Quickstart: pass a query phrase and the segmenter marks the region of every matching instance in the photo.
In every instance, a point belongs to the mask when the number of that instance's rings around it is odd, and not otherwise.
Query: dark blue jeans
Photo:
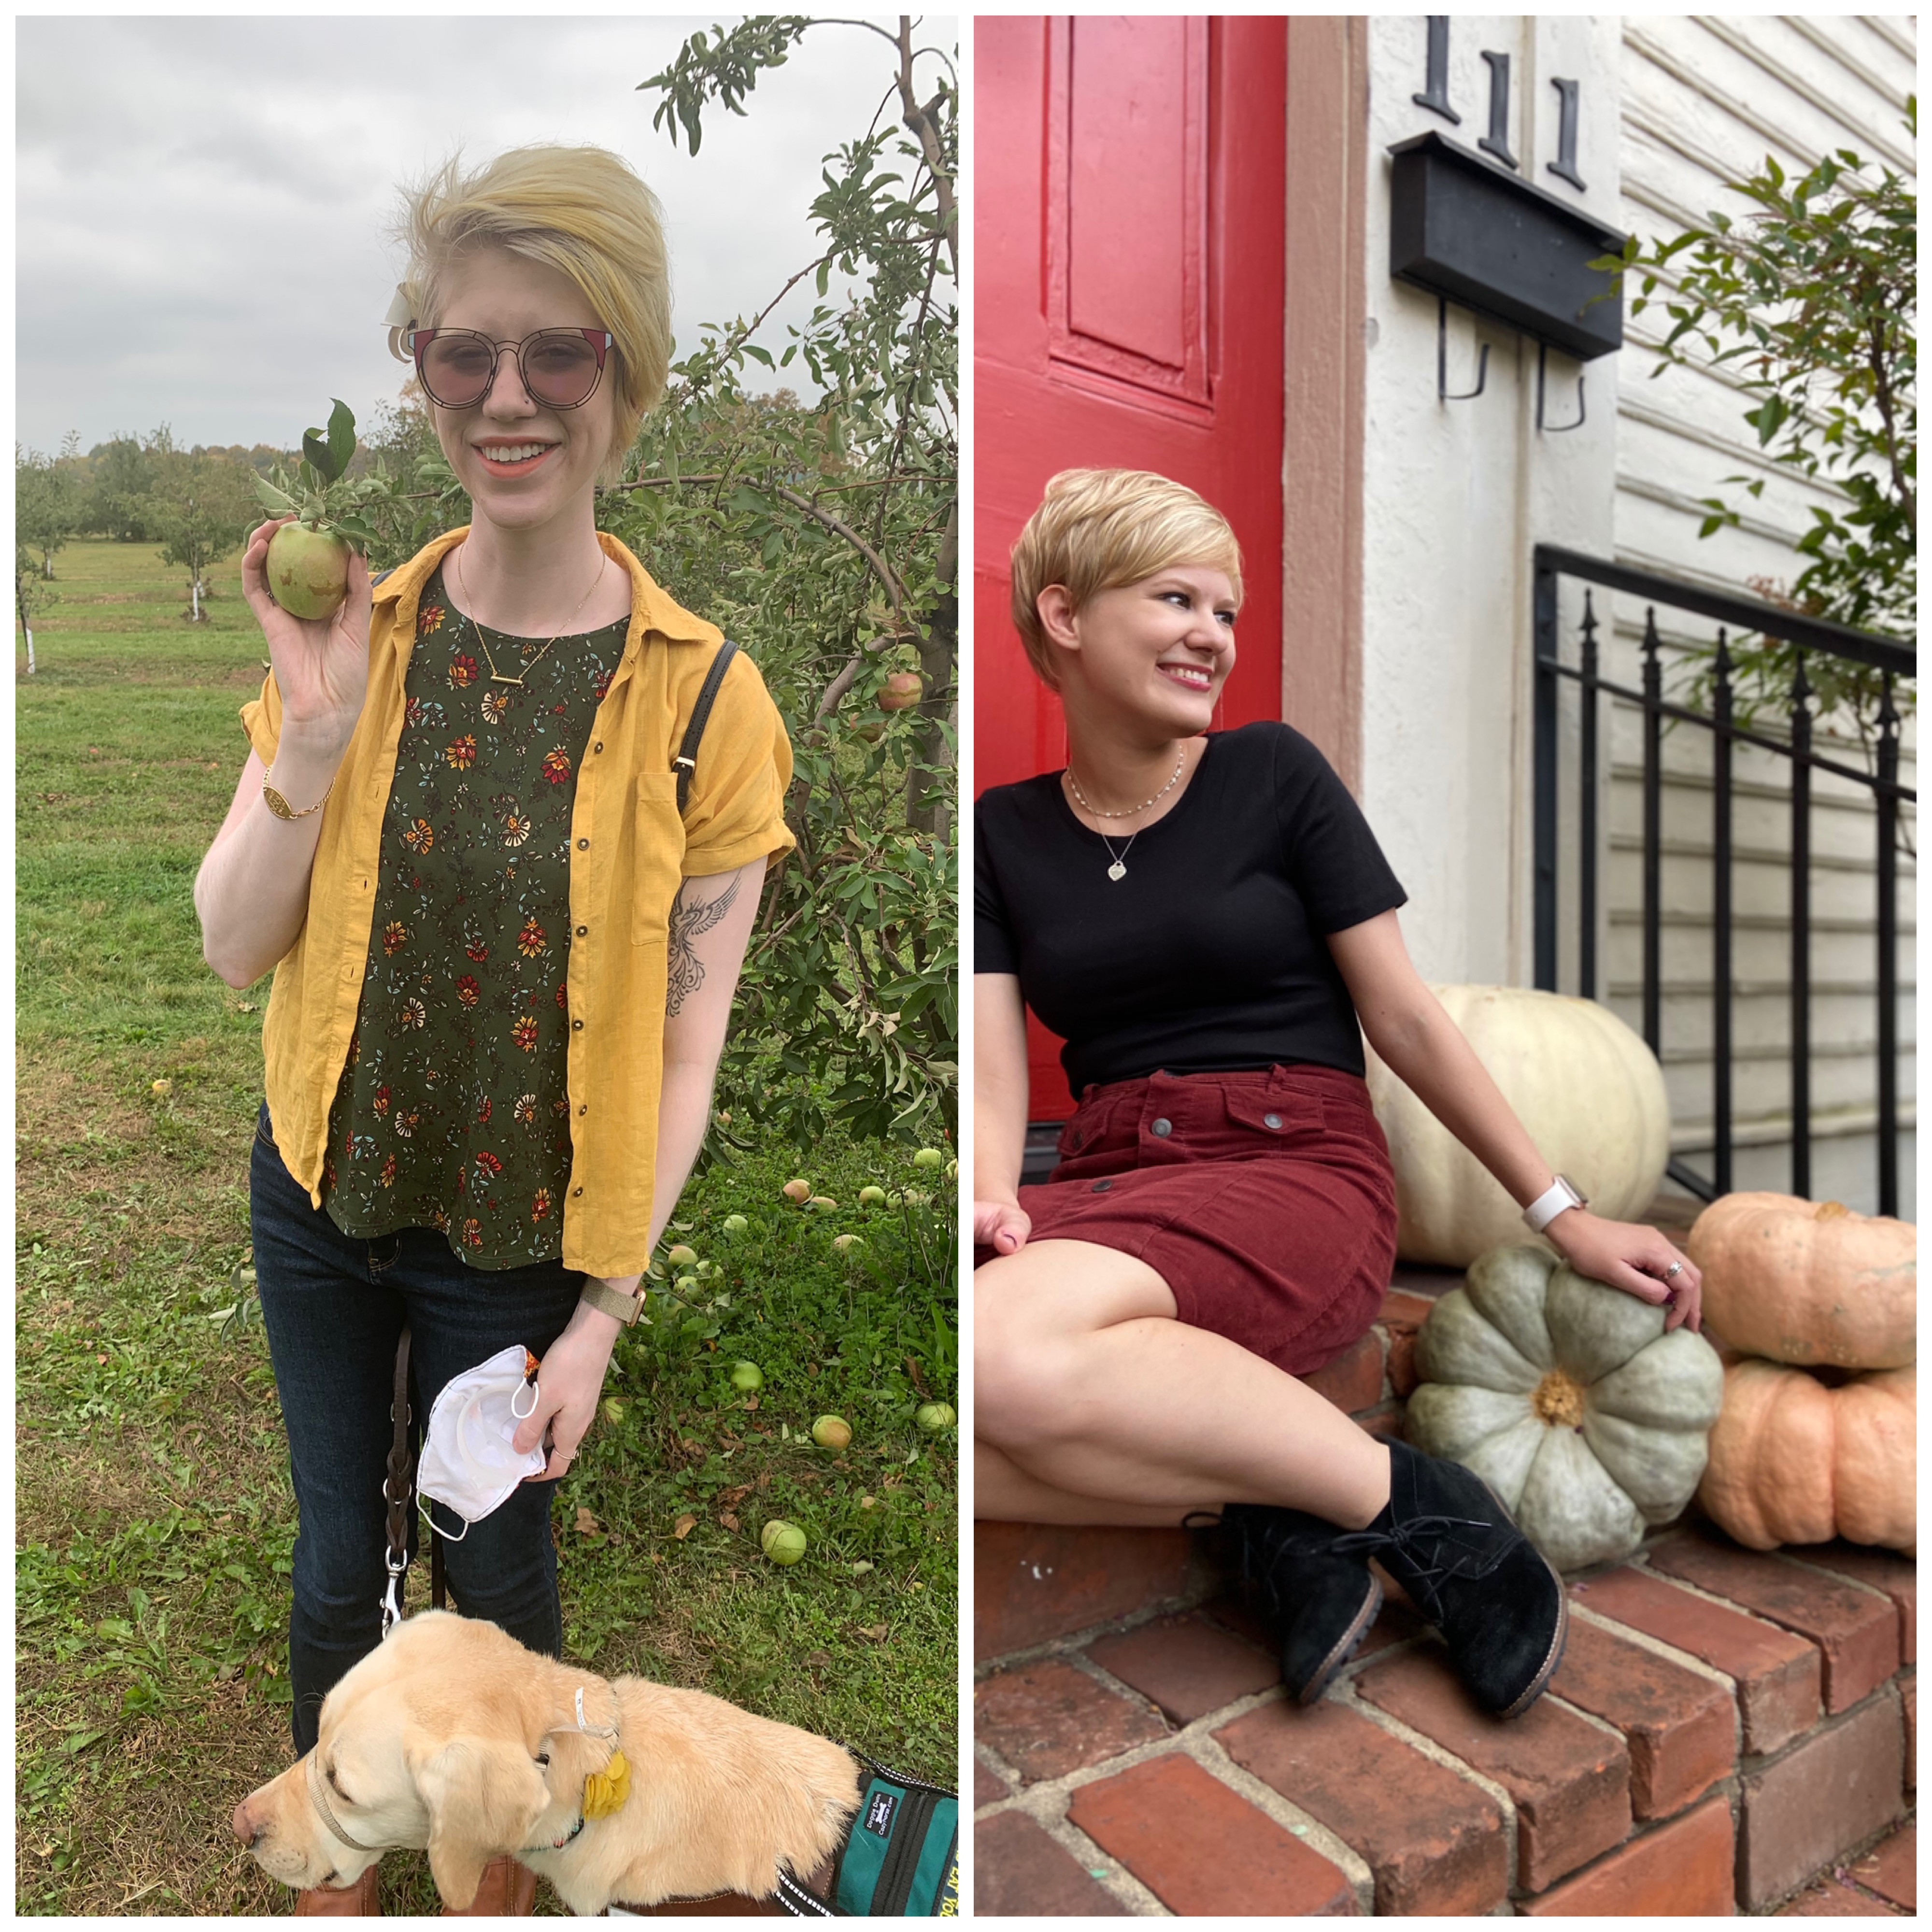
[[[298,1512],[290,1645],[295,1743],[298,1754],[314,1748],[323,1696],[380,1638],[380,1600],[386,1584],[384,1469],[393,1435],[390,1416],[397,1345],[405,1324],[411,1330],[412,1407],[419,1430],[445,1383],[514,1342],[542,1357],[569,1322],[584,1278],[556,1261],[495,1272],[469,1267],[436,1230],[415,1227],[370,1241],[344,1236],[287,1173],[263,1107],[251,1157],[251,1221],[258,1288],[290,1448]],[[462,1613],[494,1622],[530,1648],[559,1655],[562,1633],[550,1516],[554,1483],[521,1484],[505,1504],[444,1548],[449,1591]],[[439,1507],[437,1521],[458,1527]]]

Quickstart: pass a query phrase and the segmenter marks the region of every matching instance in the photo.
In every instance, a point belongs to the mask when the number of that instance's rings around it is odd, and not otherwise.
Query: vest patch
[[[898,1802],[897,1795],[879,1790],[872,1795],[863,1820],[864,1829],[880,1838],[890,1837],[892,1820]]]

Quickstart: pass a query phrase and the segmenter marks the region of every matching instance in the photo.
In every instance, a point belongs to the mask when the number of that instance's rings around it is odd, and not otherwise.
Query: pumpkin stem
[[[1585,1414],[1585,1387],[1562,1368],[1553,1368],[1544,1376],[1532,1397],[1532,1407],[1539,1419],[1550,1426],[1580,1427]]]

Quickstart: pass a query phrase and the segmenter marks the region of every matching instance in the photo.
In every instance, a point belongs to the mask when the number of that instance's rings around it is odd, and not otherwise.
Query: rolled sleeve
[[[265,767],[272,764],[278,746],[282,714],[281,699],[272,671],[266,676],[260,697],[241,707],[240,718],[253,749]]]
[[[793,772],[791,751],[784,724],[754,664],[741,651],[731,663],[719,690],[701,741],[684,820],[686,844],[681,870],[687,878],[736,870],[754,860],[791,850],[797,842],[784,819],[785,796]]]

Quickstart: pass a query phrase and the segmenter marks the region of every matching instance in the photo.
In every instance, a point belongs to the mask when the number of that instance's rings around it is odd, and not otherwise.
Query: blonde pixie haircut
[[[1048,482],[1043,500],[1024,529],[1012,554],[1011,613],[1030,662],[1049,688],[1059,688],[1052,648],[1038,614],[1037,598],[1050,585],[1064,586],[1076,611],[1102,591],[1142,581],[1163,569],[1182,564],[1220,568],[1229,578],[1238,598],[1241,593],[1241,556],[1238,542],[1226,518],[1190,488],[1153,472],[1124,470],[1073,469],[1060,472]]]
[[[401,292],[417,324],[434,326],[452,268],[472,250],[493,247],[558,270],[574,284],[615,340],[616,418],[612,446],[601,474],[605,483],[617,481],[641,420],[663,392],[673,350],[668,268],[658,203],[652,193],[620,156],[595,146],[532,146],[510,149],[476,170],[464,172],[460,154],[453,157],[418,190],[406,194],[400,232],[410,257]]]

